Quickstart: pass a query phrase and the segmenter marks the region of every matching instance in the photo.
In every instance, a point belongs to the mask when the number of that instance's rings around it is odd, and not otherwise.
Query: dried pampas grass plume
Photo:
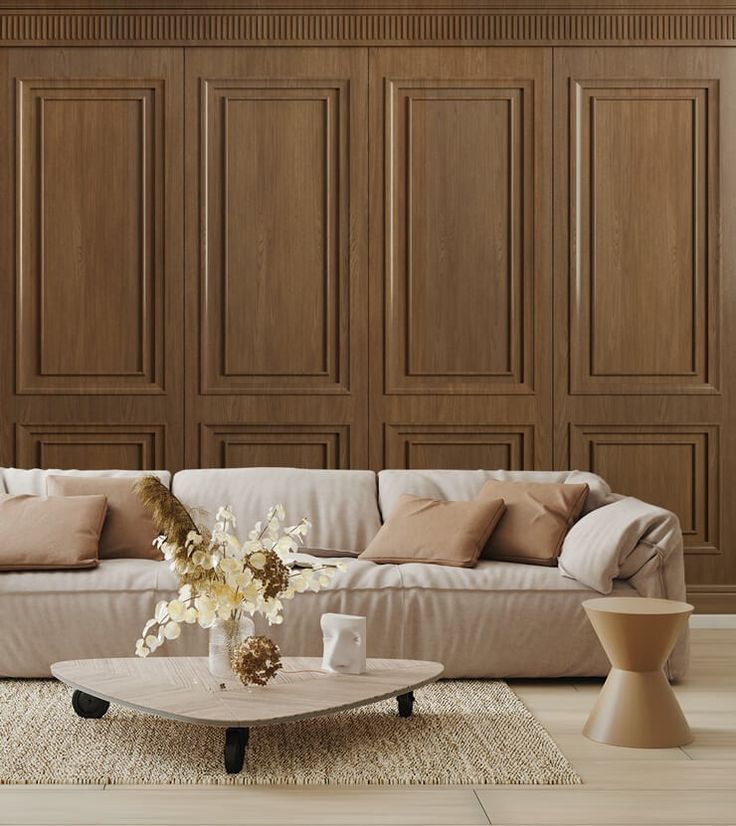
[[[199,531],[187,509],[182,503],[157,477],[148,475],[138,480],[134,486],[135,492],[146,509],[151,513],[154,524],[159,533],[165,535],[168,542],[184,548],[189,531]]]

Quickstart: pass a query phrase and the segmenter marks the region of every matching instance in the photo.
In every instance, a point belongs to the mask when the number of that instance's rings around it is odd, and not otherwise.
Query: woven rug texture
[[[244,770],[238,775],[227,775],[223,765],[224,729],[192,725],[144,714],[113,704],[102,719],[81,719],[72,712],[71,689],[53,680],[0,680],[0,784],[280,784],[297,785],[574,784],[582,782],[553,740],[504,681],[443,681],[417,690],[413,718],[400,719],[394,700],[300,722],[252,728]]]

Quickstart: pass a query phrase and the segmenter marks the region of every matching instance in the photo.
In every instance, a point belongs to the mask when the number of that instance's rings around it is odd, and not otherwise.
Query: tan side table
[[[687,722],[663,670],[666,661],[693,609],[688,603],[669,600],[629,597],[588,599],[583,606],[612,664],[612,668],[583,730],[584,735],[593,740],[612,745],[642,748],[666,748],[679,746],[691,742],[693,738]]]

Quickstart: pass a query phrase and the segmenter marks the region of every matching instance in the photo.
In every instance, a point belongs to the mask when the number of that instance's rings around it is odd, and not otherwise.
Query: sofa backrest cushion
[[[101,495],[58,497],[0,494],[0,571],[87,568],[98,565],[98,545],[107,509],[106,497]]]
[[[158,533],[150,513],[144,506],[134,489],[136,479],[63,475],[57,476],[49,474],[47,480],[47,492],[49,496],[67,496],[104,495],[107,500],[107,514],[100,539],[99,548],[99,559],[128,558],[137,558],[159,560],[164,557],[153,543]]]
[[[171,490],[188,508],[200,508],[207,512],[201,521],[210,522],[221,505],[230,505],[237,519],[236,532],[243,541],[256,522],[264,519],[269,508],[277,503],[285,507],[287,524],[295,524],[305,515],[312,521],[312,528],[305,541],[305,549],[339,551],[356,555],[362,552],[381,527],[377,501],[376,477],[374,472],[359,470],[329,470],[282,468],[234,468],[220,469],[185,470],[175,474]]]
[[[592,473],[581,471],[519,471],[497,470],[382,470],[378,475],[379,503],[383,519],[388,517],[402,494],[406,493],[421,497],[459,501],[473,500],[487,481],[586,484],[589,488],[582,515],[615,500],[608,484],[600,477]]]
[[[166,470],[153,470],[149,471],[133,470],[102,470],[40,469],[0,468],[0,477],[6,493],[15,495],[26,494],[45,496],[47,492],[47,480],[48,476],[105,477],[134,478],[149,474],[157,476],[168,488],[171,483],[171,473]]]

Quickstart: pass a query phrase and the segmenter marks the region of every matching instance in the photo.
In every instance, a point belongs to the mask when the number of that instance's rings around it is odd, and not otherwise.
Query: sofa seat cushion
[[[378,565],[369,561],[351,559],[322,592],[298,594],[285,604],[283,625],[269,627],[259,618],[256,624],[259,632],[271,636],[281,647],[284,655],[321,656],[320,616],[332,612],[366,616],[368,655],[374,657],[403,657],[441,661],[447,677],[503,677],[604,676],[610,666],[580,604],[597,593],[561,575],[558,569],[482,560],[475,569],[453,568],[428,564]],[[71,659],[132,656],[134,644],[159,599],[171,599],[176,591],[176,579],[165,563],[148,560],[102,560],[96,570],[68,572],[0,573],[0,676],[46,677],[52,662]],[[207,631],[188,625],[177,640],[165,642],[161,655],[202,656],[207,652]],[[637,595],[628,584],[616,580],[614,595]]]
[[[98,567],[90,570],[14,572],[0,573],[0,676],[44,677],[50,674],[49,666],[54,662],[72,659],[133,656],[136,640],[159,599],[172,599],[177,587],[176,578],[165,562],[137,559],[100,560]],[[178,640],[167,642],[166,653],[173,655],[201,654],[206,652],[207,633],[196,627],[188,627]]]
[[[368,617],[367,647],[369,656],[413,658],[443,662],[447,677],[509,677],[602,676],[608,673],[609,663],[585,615],[581,602],[600,594],[561,575],[558,569],[503,562],[481,560],[475,568],[457,568],[424,563],[379,566],[364,560],[348,560],[346,572],[338,572],[328,587],[319,593],[301,594],[285,604],[283,625],[268,627],[258,619],[256,628],[276,640],[285,655],[317,656],[321,655],[320,614],[331,611]],[[614,594],[636,596],[636,592],[625,582],[615,582]]]

